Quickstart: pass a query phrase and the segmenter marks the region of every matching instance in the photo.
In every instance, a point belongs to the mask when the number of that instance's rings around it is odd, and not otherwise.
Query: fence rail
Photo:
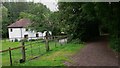
[[[5,50],[1,50],[0,53],[9,52],[8,55],[9,53],[9,62],[11,67],[13,64],[13,56],[12,58],[13,54],[12,51],[19,49],[22,49],[20,50],[21,54],[21,58],[23,59],[19,59],[20,64],[21,63],[26,61],[26,58],[32,59],[36,57],[38,52],[39,55],[37,56],[39,56],[46,53],[47,49],[46,51],[45,48],[42,48],[41,43],[45,45],[44,47],[46,47],[46,45],[49,45],[48,40],[47,42],[47,44],[44,38],[43,40],[40,41],[40,40],[28,43],[29,44],[25,44],[28,42],[21,41],[21,45],[19,46],[14,48],[10,48],[9,46],[9,48]],[[58,40],[62,38],[65,38],[67,36],[52,36],[52,39],[48,39],[49,41],[51,41],[49,40],[54,41],[54,43],[54,47],[58,47],[56,45],[58,44],[55,42],[59,42],[55,40]],[[32,58],[29,56],[30,54],[32,57]],[[41,42],[44,41],[44,43]],[[53,45],[53,44],[50,44],[51,45]],[[51,36],[50,35],[50,37],[51,37]],[[34,44],[34,45],[33,46],[33,44]],[[61,45],[61,44],[60,43],[60,45]],[[29,52],[29,53],[28,54],[28,52]],[[36,52],[37,52],[37,53],[36,54]],[[43,52],[43,53],[42,54],[42,52]],[[17,55],[18,55],[18,54],[17,53]]]
[[[6,52],[10,50],[15,50],[23,47],[25,46],[21,46],[17,47],[4,50],[1,50],[0,53]]]

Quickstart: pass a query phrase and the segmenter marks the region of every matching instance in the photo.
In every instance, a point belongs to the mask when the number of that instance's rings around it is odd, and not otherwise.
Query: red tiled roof
[[[13,27],[14,28],[25,27],[27,26],[32,22],[28,19],[20,19],[20,20],[15,22],[15,23],[9,25],[8,28],[12,28]]]

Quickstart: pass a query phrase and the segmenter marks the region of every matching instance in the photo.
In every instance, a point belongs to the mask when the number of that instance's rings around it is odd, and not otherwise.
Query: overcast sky
[[[58,9],[57,0],[26,0],[29,1],[34,1],[35,3],[39,3],[39,2],[45,5],[52,11],[57,11]]]

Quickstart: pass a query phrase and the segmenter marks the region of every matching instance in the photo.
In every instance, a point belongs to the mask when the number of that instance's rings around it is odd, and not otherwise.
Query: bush
[[[115,51],[120,52],[120,40],[119,42],[120,38],[117,37],[119,36],[113,35],[110,37],[110,47]]]
[[[31,39],[28,41],[37,41],[35,39]]]
[[[80,39],[76,38],[78,39],[74,39],[70,41],[68,41],[76,44],[80,43],[79,44],[83,43]]]
[[[29,41],[25,38],[21,40],[19,41],[21,42],[27,42]]]
[[[18,42],[18,39],[15,38],[15,42]]]

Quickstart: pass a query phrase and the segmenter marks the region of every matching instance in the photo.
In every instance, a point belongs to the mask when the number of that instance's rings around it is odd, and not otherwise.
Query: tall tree
[[[34,3],[30,4],[28,9],[30,9],[24,12],[21,12],[19,18],[27,18],[31,19],[32,23],[33,22],[31,26],[30,27],[30,28],[35,30],[38,31],[51,30],[50,28],[50,24],[49,20],[50,10],[44,5],[40,3]]]
[[[8,36],[7,32],[7,28],[6,30],[9,20],[8,19],[8,9],[4,6],[3,5],[0,9],[2,10],[2,37],[7,37]]]
[[[60,20],[59,17],[60,19],[59,12],[59,11],[55,12],[52,12],[49,17],[50,27],[53,34],[54,35],[59,35],[61,31],[62,26],[59,20]]]
[[[7,38],[8,36],[7,26],[11,24],[17,20],[19,16],[19,13],[28,9],[28,4],[30,3],[24,2],[3,2],[2,5],[3,3],[3,7],[5,7],[5,9],[2,9],[2,13],[3,11],[2,16],[3,16],[2,19],[2,27],[5,27],[3,28],[2,29],[2,36],[3,38]],[[5,10],[6,9],[6,12]],[[8,15],[5,15],[6,14]],[[5,17],[7,18],[4,18]]]
[[[63,19],[61,19],[64,24],[67,24],[65,25],[69,27],[66,28],[69,28],[68,32],[74,40],[74,38],[78,38],[84,41],[85,41],[90,38],[95,36],[99,36],[98,28],[96,25],[97,25],[99,24],[95,22],[99,20],[96,18],[96,14],[93,12],[95,12],[94,9],[94,3],[79,3],[81,2],[75,3],[76,2],[72,3],[72,2],[70,3],[59,3],[59,9],[61,14],[61,18]],[[93,30],[95,28],[96,28],[97,29],[93,31]],[[92,28],[89,27],[93,27],[94,28]],[[97,27],[95,27],[93,26],[96,26]]]
[[[3,4],[8,10],[8,17],[11,23],[15,22],[19,16],[19,13],[28,9],[28,4],[30,3],[26,2],[4,2]]]
[[[49,17],[51,13],[49,9],[44,5],[40,3],[34,3],[28,6],[30,7],[27,9],[30,9],[25,12],[21,12],[20,14],[20,18],[29,18],[32,22],[32,23],[28,28],[30,27],[31,30],[36,30],[37,32],[40,31],[45,31],[46,29],[47,33],[46,31],[46,37],[45,35],[46,39],[45,37],[46,41],[46,45],[45,48],[46,46],[46,51],[49,51],[49,44],[48,39],[49,33],[48,35],[49,32],[47,32],[53,30],[51,28],[51,22],[49,21]]]
[[[74,38],[78,38],[83,41],[87,39],[92,38],[95,36],[99,36],[99,32],[101,32],[97,29],[99,29],[99,25],[101,25],[107,27],[110,35],[110,40],[113,40],[111,41],[112,47],[112,48],[116,50],[117,51],[119,51],[120,50],[120,46],[118,46],[120,43],[118,42],[120,39],[119,37],[118,39],[119,32],[120,34],[118,24],[120,21],[118,18],[120,17],[120,12],[119,14],[120,9],[119,8],[120,4],[118,3],[111,3],[111,4],[107,2],[103,3],[94,3],[96,2],[90,3],[75,3],[77,2],[72,3],[68,3],[64,2],[66,3],[59,3],[59,8],[61,15],[61,23],[66,24],[64,25],[69,26],[69,28],[68,33],[72,36],[73,40]]]
[[[120,23],[119,25],[120,20],[119,19],[120,15],[119,11],[120,13],[120,7],[119,9],[120,3],[120,2],[116,3],[118,2],[114,3],[96,3],[96,7],[97,17],[101,20],[103,25],[108,28],[108,31],[110,35],[109,37],[110,39],[109,38],[111,45],[111,46],[115,51],[119,51],[120,53],[120,45],[119,47],[120,43],[119,41],[120,41],[119,33],[120,35],[120,27],[119,29]]]

